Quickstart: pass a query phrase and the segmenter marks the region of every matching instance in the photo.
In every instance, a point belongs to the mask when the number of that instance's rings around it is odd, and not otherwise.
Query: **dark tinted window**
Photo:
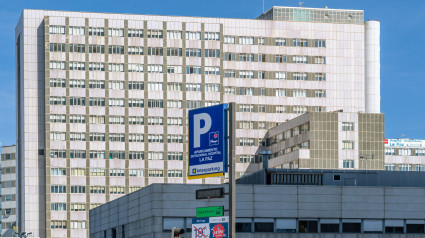
[[[274,232],[274,223],[258,222],[256,222],[255,225],[255,232]]]
[[[343,223],[343,232],[346,233],[360,233],[361,231],[361,223]]]
[[[424,224],[407,224],[406,227],[407,228],[406,231],[408,233],[424,233]]]
[[[385,232],[388,233],[395,233],[399,234],[404,232],[404,228],[402,227],[385,227]]]
[[[339,233],[339,224],[321,224],[321,232],[324,233]]]
[[[236,232],[251,232],[251,223],[236,223]]]
[[[316,221],[299,221],[299,232],[302,233],[317,233],[318,231],[318,222]]]

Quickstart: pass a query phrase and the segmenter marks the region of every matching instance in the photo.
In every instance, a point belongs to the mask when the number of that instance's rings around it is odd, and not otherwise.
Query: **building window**
[[[307,56],[293,56],[293,63],[296,63],[307,64],[308,60],[307,61]]]
[[[326,96],[326,90],[315,90],[315,97],[318,98],[325,98]]]
[[[161,152],[149,152],[148,155],[148,160],[163,160],[163,153]]]
[[[147,35],[148,38],[155,38],[162,39],[163,37],[163,31],[161,30],[148,30]]]
[[[105,169],[101,168],[90,168],[90,176],[103,176],[107,175],[105,173]]]
[[[70,43],[69,48],[70,53],[85,53],[85,45],[83,44],[71,44]]]
[[[134,37],[143,38],[143,30],[141,29],[128,29],[128,37]]]
[[[89,53],[91,53],[104,54],[105,50],[104,50],[105,48],[104,47],[106,46],[102,45],[89,45]]]
[[[425,171],[425,165],[423,164],[419,164],[415,165],[415,171]]]
[[[395,149],[393,148],[385,148],[385,155],[395,155]]]
[[[201,40],[201,32],[195,32],[187,31],[185,35],[187,37],[184,39],[189,40]]]
[[[255,146],[255,142],[254,138],[239,138],[239,146]]]
[[[96,63],[90,62],[89,65],[89,71],[105,71],[105,64],[103,63]]]
[[[326,74],[324,73],[315,73],[315,81],[326,81]]]
[[[254,43],[254,37],[239,37],[239,44],[244,45],[253,45]]]
[[[69,70],[75,70],[84,71],[85,69],[85,62],[69,62]]]
[[[167,39],[182,39],[182,31],[167,31]]]
[[[167,56],[178,56],[178,57],[182,56],[182,48],[167,48]]]
[[[343,160],[343,168],[354,168],[354,160]]]
[[[73,211],[86,211],[86,205],[83,203],[71,203],[70,206],[70,210]]]
[[[51,185],[51,193],[66,193],[66,186],[64,185]]]
[[[51,223],[51,229],[67,229],[67,221],[59,221],[53,220],[49,223]]]
[[[307,97],[307,90],[305,89],[294,89],[293,92],[293,97]]]
[[[276,109],[276,113],[286,113],[286,106],[277,105],[275,109]]]
[[[69,35],[83,35],[81,36],[85,35],[85,27],[71,26],[69,28]]]
[[[240,71],[239,74],[240,77],[238,78],[248,78],[253,79],[254,77],[254,71]]]
[[[183,177],[183,175],[182,170],[168,170],[168,177],[175,177],[179,178]]]
[[[125,158],[125,152],[123,151],[110,151],[109,154],[109,159],[119,159],[124,160]]]
[[[50,153],[51,154],[50,158],[66,158],[66,151],[64,150],[51,150]]]
[[[51,175],[54,176],[66,175],[66,169],[64,168],[51,168]]]
[[[95,194],[105,194],[105,186],[90,186],[90,193]]]
[[[293,46],[298,47],[308,47],[308,40],[306,39],[294,39],[293,42]]]
[[[71,193],[85,193],[86,191],[86,187],[84,186],[71,186]]]
[[[385,170],[390,171],[395,171],[395,165],[393,164],[385,164]]]
[[[235,36],[224,36],[224,44],[235,44],[236,40],[235,42]]]
[[[201,67],[199,66],[187,66],[186,69],[186,74],[201,74]]]
[[[293,72],[293,80],[300,80],[307,81],[308,79],[308,74],[306,73],[299,73],[295,72],[294,74]]]
[[[342,122],[342,131],[354,131],[354,123],[350,122]]]
[[[204,35],[204,39],[207,40],[212,40],[219,41],[220,39],[220,33],[216,32],[205,32]]]
[[[90,151],[90,159],[105,159],[105,152],[103,151]]]
[[[108,31],[108,36],[113,37],[124,37],[124,29],[120,28],[109,28]]]
[[[342,149],[345,150],[354,150],[354,141],[342,141]]]
[[[167,73],[170,74],[182,74],[182,66],[167,66]]]
[[[50,52],[65,52],[65,44],[57,43],[50,43]]]
[[[66,211],[66,203],[51,203],[51,210],[56,211]]]
[[[143,55],[144,53],[144,48],[142,47],[133,47],[129,46],[128,49],[128,54],[131,55]]]
[[[142,108],[144,107],[144,100],[142,99],[129,99],[128,101],[129,107]]]
[[[286,46],[286,39],[281,38],[277,38],[275,41],[275,45],[278,46]]]
[[[65,34],[65,26],[61,26],[51,25],[49,27],[49,34]]]
[[[124,177],[125,175],[125,170],[123,169],[109,169],[109,175],[112,176],[119,176],[117,177],[121,176]]]
[[[183,160],[183,153],[181,152],[168,152],[167,156],[168,160]]]
[[[89,36],[104,36],[104,28],[96,27],[90,27],[89,30]]]
[[[157,56],[162,56],[163,54],[163,48],[161,47],[149,47],[148,50],[148,55]]]
[[[410,164],[399,164],[399,171],[412,171],[412,165]]]
[[[63,70],[65,69],[65,62],[63,61],[50,61],[49,66],[50,69],[54,69]]]
[[[399,155],[406,156],[411,156],[411,154],[412,150],[410,149],[400,148],[399,151]]]
[[[318,221],[314,220],[300,220],[298,221],[299,227],[299,233],[317,233],[318,231]]]
[[[418,156],[425,156],[425,149],[416,149],[415,153],[417,157]]]
[[[143,160],[144,158],[144,152],[138,151],[130,151],[129,154],[129,159],[132,160],[136,159],[139,160]]]
[[[254,110],[254,106],[252,105],[248,105],[243,104],[239,105],[239,112],[253,112]]]
[[[131,81],[128,83],[129,89],[130,90],[144,90],[144,82],[138,81]]]
[[[164,177],[163,172],[163,170],[159,170],[152,169],[148,170],[148,176],[151,177]]]
[[[316,39],[315,42],[315,47],[322,48],[326,48],[326,40],[322,40]]]
[[[326,57],[320,56],[315,56],[314,59],[314,63],[317,64],[326,64]]]
[[[114,63],[109,63],[108,66],[108,70],[111,72],[124,72],[124,64]]]
[[[276,55],[275,58],[275,62],[278,63],[286,63],[287,59],[286,55]]]
[[[129,176],[132,177],[144,177],[144,170],[140,169],[130,169],[129,172]]]

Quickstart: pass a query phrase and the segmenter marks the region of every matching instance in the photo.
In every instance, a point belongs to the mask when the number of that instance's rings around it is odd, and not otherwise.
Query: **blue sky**
[[[386,138],[399,138],[403,136],[411,138],[425,138],[425,111],[421,107],[421,101],[425,101],[425,68],[424,59],[425,45],[422,41],[425,37],[424,25],[425,21],[425,1],[421,0],[400,1],[396,0],[303,0],[305,7],[322,7],[365,10],[365,20],[380,20],[381,26],[381,110],[385,115],[385,128]],[[187,0],[158,0],[154,1],[126,0],[119,1],[103,0],[83,0],[63,1],[29,0],[29,8],[38,9],[81,11],[127,13],[192,16],[239,18],[255,18],[261,14],[263,2],[259,0],[217,0],[213,1]],[[0,143],[4,145],[14,144],[16,140],[15,84],[14,47],[14,29],[23,8],[27,8],[27,1],[23,0],[8,1],[0,0],[0,86],[0,132]],[[267,9],[274,5],[279,6],[298,6],[298,0],[265,0],[265,8]]]

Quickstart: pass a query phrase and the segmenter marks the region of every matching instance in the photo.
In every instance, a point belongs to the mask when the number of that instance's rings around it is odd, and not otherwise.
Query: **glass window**
[[[342,122],[342,131],[354,131],[354,123],[350,122]]]

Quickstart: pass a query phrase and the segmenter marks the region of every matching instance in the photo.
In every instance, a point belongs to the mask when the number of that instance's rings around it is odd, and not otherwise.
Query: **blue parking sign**
[[[190,110],[189,113],[189,179],[203,178],[205,177],[222,176],[224,172],[227,172],[227,159],[228,155],[227,128],[228,123],[227,114],[228,104],[220,104],[220,105]]]

